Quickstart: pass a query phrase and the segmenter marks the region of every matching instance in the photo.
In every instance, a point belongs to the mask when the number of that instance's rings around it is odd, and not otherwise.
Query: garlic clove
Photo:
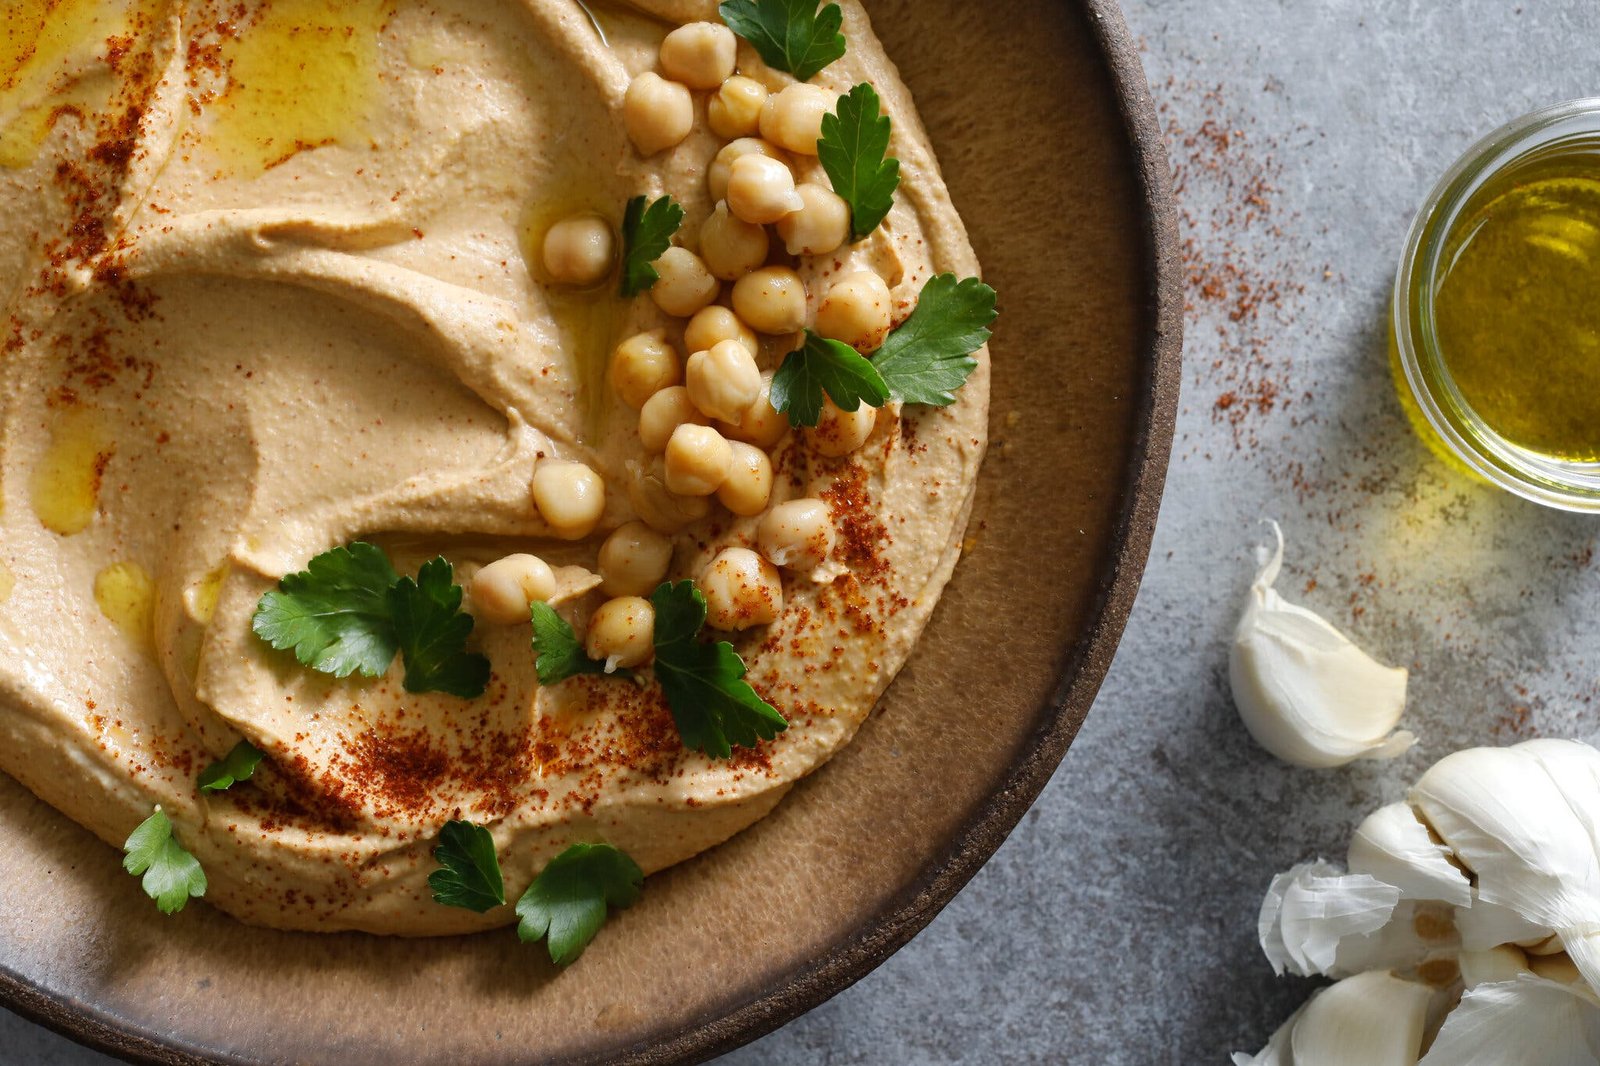
[[[1288,1062],[1294,1066],[1416,1066],[1433,992],[1424,985],[1406,981],[1382,971],[1371,971],[1340,981],[1311,998],[1290,1033]]]
[[[1374,932],[1344,937],[1339,941],[1334,963],[1323,971],[1330,977],[1340,978],[1371,970],[1389,970],[1400,976],[1432,985],[1452,983],[1458,974],[1455,959],[1460,949],[1460,939],[1453,922],[1453,907],[1438,902],[1402,899],[1385,925]]]
[[[1233,1066],[1294,1066],[1290,1057],[1290,1039],[1294,1028],[1305,1012],[1305,1004],[1299,1009],[1272,1034],[1266,1047],[1254,1055],[1235,1051],[1231,1056]]]
[[[1530,972],[1527,958],[1518,947],[1509,944],[1478,951],[1462,951],[1457,958],[1463,984],[1469,990],[1481,984],[1496,983],[1515,980],[1523,974]]]
[[[1280,527],[1273,522],[1276,548],[1254,581],[1230,650],[1229,675],[1235,703],[1247,729],[1262,747],[1287,762],[1309,768],[1335,767],[1357,760],[1394,758],[1416,743],[1410,732],[1393,732],[1404,708],[1407,671],[1380,665],[1317,613],[1284,601],[1273,587],[1282,565],[1284,544]]]
[[[1467,990],[1458,1006],[1450,1013],[1420,1066],[1506,1066],[1513,1063],[1531,1066],[1593,1066],[1600,1058],[1600,1009],[1565,985],[1528,974],[1509,981],[1479,984]]]
[[[1472,899],[1470,883],[1461,870],[1450,861],[1451,849],[1433,839],[1428,828],[1407,803],[1396,803],[1379,809],[1364,820],[1354,833],[1348,854],[1348,868],[1353,873],[1365,873],[1400,889],[1403,898],[1440,901],[1461,906],[1470,906]]]
[[[1263,950],[1279,976],[1287,971],[1304,977],[1326,973],[1335,966],[1342,941],[1378,931],[1388,924],[1400,899],[1399,890],[1365,875],[1346,875],[1330,864],[1320,861],[1300,864],[1273,879],[1264,898],[1258,921],[1258,936]]]

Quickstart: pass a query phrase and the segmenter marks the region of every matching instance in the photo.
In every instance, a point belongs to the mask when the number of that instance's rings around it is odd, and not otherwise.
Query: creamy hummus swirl
[[[207,900],[246,921],[287,928],[441,935],[512,921],[509,906],[482,916],[432,903],[425,881],[438,827],[457,816],[491,827],[512,899],[553,855],[579,839],[613,842],[649,872],[682,860],[750,825],[851,738],[908,654],[955,563],[986,438],[987,355],[953,408],[885,409],[868,444],[844,460],[817,457],[793,434],[774,450],[775,500],[814,495],[828,502],[838,534],[833,582],[786,576],[782,618],[735,640],[754,685],[792,724],[775,740],[723,762],[684,750],[657,688],[584,677],[541,689],[525,627],[478,626],[473,642],[494,664],[488,692],[477,700],[403,692],[397,666],[386,679],[338,681],[306,670],[252,636],[249,620],[262,593],[317,553],[358,538],[382,544],[402,571],[443,553],[461,580],[513,550],[591,571],[604,533],[633,518],[641,467],[636,415],[605,386],[605,359],[618,340],[644,329],[683,330],[650,302],[547,285],[534,248],[554,219],[588,210],[617,222],[628,197],[669,193],[687,208],[686,241],[711,210],[705,170],[721,143],[702,127],[671,151],[641,159],[620,123],[622,96],[674,22],[715,16],[714,3],[684,0],[582,6],[574,0],[277,0],[245,5],[64,2],[42,13],[34,47],[0,51],[0,265],[9,286],[0,449],[0,767],[114,846],[159,803],[210,877]],[[812,292],[838,274],[872,269],[889,283],[902,318],[933,273],[978,271],[912,103],[856,2],[844,0],[849,54],[814,79],[835,93],[869,80],[882,95],[905,176],[894,212],[870,240],[797,265]],[[609,490],[601,527],[581,542],[552,537],[529,498],[534,466],[547,458],[580,459],[602,474]],[[721,547],[753,544],[755,523],[718,510],[677,535],[673,575],[695,576]],[[250,786],[202,795],[195,774],[244,738],[268,753]],[[785,82],[741,43],[740,70],[775,87]],[[760,363],[774,367],[787,345],[773,338]]]

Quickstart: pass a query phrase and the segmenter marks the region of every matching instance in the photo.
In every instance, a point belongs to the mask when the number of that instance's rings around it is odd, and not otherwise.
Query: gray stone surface
[[[1128,21],[1147,43],[1148,75],[1172,123],[1197,274],[1279,282],[1279,301],[1234,321],[1239,304],[1196,294],[1177,444],[1152,559],[1128,632],[1094,713],[1048,790],[998,855],[922,936],[855,988],[726,1061],[731,1064],[964,1063],[1223,1064],[1229,1049],[1256,1048],[1310,986],[1273,977],[1253,941],[1254,910],[1270,873],[1311,854],[1341,855],[1352,823],[1451,748],[1534,733],[1596,738],[1600,659],[1590,636],[1600,597],[1590,562],[1597,524],[1514,501],[1445,468],[1410,433],[1388,382],[1384,336],[1390,277],[1411,212],[1438,174],[1478,135],[1526,109],[1596,90],[1600,5],[1581,0],[1129,0]],[[1414,669],[1409,723],[1423,744],[1400,762],[1319,774],[1280,767],[1252,746],[1232,713],[1225,687],[1225,646],[1265,515],[1282,520],[1290,545],[1283,590],[1326,613],[1383,656]],[[0,1062],[61,1066],[107,1061],[0,1012]]]

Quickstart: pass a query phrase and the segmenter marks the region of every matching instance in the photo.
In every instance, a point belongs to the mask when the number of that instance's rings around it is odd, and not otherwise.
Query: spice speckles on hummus
[[[540,901],[558,875],[622,906],[643,875],[680,861],[751,825],[851,738],[908,655],[955,564],[985,443],[992,303],[909,96],[854,0],[799,14],[805,55],[771,22],[795,5],[756,0],[581,4],[574,0],[0,1],[0,276],[7,282],[0,459],[0,767],[113,845],[166,911],[199,894],[241,920],[284,928],[440,935],[514,922],[571,961]]]

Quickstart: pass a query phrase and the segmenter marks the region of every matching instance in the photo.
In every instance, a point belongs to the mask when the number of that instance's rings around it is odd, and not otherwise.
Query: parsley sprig
[[[274,648],[293,651],[298,661],[314,670],[342,678],[355,673],[368,677],[383,676],[397,653],[403,656],[405,667],[404,688],[415,693],[440,691],[467,699],[483,695],[491,669],[485,657],[464,650],[474,624],[472,617],[460,611],[463,590],[453,582],[453,566],[441,556],[423,564],[416,579],[398,576],[381,549],[361,541],[313,557],[305,571],[284,576],[278,588],[263,594],[251,623],[255,634]]]
[[[789,72],[801,81],[806,81],[846,53],[846,42],[841,32],[843,11],[835,2],[818,9],[818,0],[725,0],[719,7],[719,13],[729,28],[752,44],[765,62],[773,68]]]
[[[152,814],[134,830],[125,843],[124,869],[132,875],[142,875],[142,888],[163,913],[169,915],[182,910],[190,898],[203,896],[208,886],[206,877],[197,859],[177,841],[170,818],[157,806]]]
[[[684,208],[667,195],[650,202],[642,195],[630,199],[626,207],[622,230],[624,245],[622,265],[621,295],[630,298],[650,289],[659,278],[659,273],[653,265],[671,246],[671,239],[683,222],[685,215]]]
[[[638,900],[644,876],[637,864],[623,852],[609,844],[574,844],[550,861],[517,902],[518,936],[526,944],[545,938],[552,963],[564,967],[576,960],[597,934],[608,916],[608,908],[626,908]]]
[[[532,643],[536,656],[536,669],[539,683],[544,686],[553,685],[573,676],[584,674],[606,675],[605,663],[589,657],[570,624],[547,603],[536,602],[531,605],[532,629]],[[607,676],[632,677],[627,670],[618,670]]]
[[[492,836],[488,829],[466,821],[454,820],[444,824],[433,854],[441,867],[428,876],[428,884],[436,903],[482,913],[505,903],[503,881]]]
[[[802,347],[788,354],[771,381],[770,401],[775,410],[788,415],[792,425],[816,426],[820,420],[824,392],[841,410],[854,411],[864,402],[873,407],[880,407],[890,399],[889,390],[875,364],[844,342],[821,337],[807,329]]]
[[[891,133],[891,122],[888,116],[880,114],[880,99],[871,85],[862,82],[840,98],[835,112],[823,117],[817,155],[836,192],[851,208],[851,239],[858,242],[871,234],[882,222],[892,207],[900,179],[900,162],[887,154]]]
[[[746,668],[729,642],[704,643],[698,639],[707,615],[706,599],[690,580],[661,584],[650,598],[655,611],[654,638],[654,672],[661,686],[684,746],[717,758],[731,758],[732,746],[752,747],[786,729],[789,723],[744,680]]]
[[[223,758],[212,763],[202,771],[197,781],[198,787],[203,791],[225,791],[236,783],[250,779],[266,754],[246,740],[241,740]]]

